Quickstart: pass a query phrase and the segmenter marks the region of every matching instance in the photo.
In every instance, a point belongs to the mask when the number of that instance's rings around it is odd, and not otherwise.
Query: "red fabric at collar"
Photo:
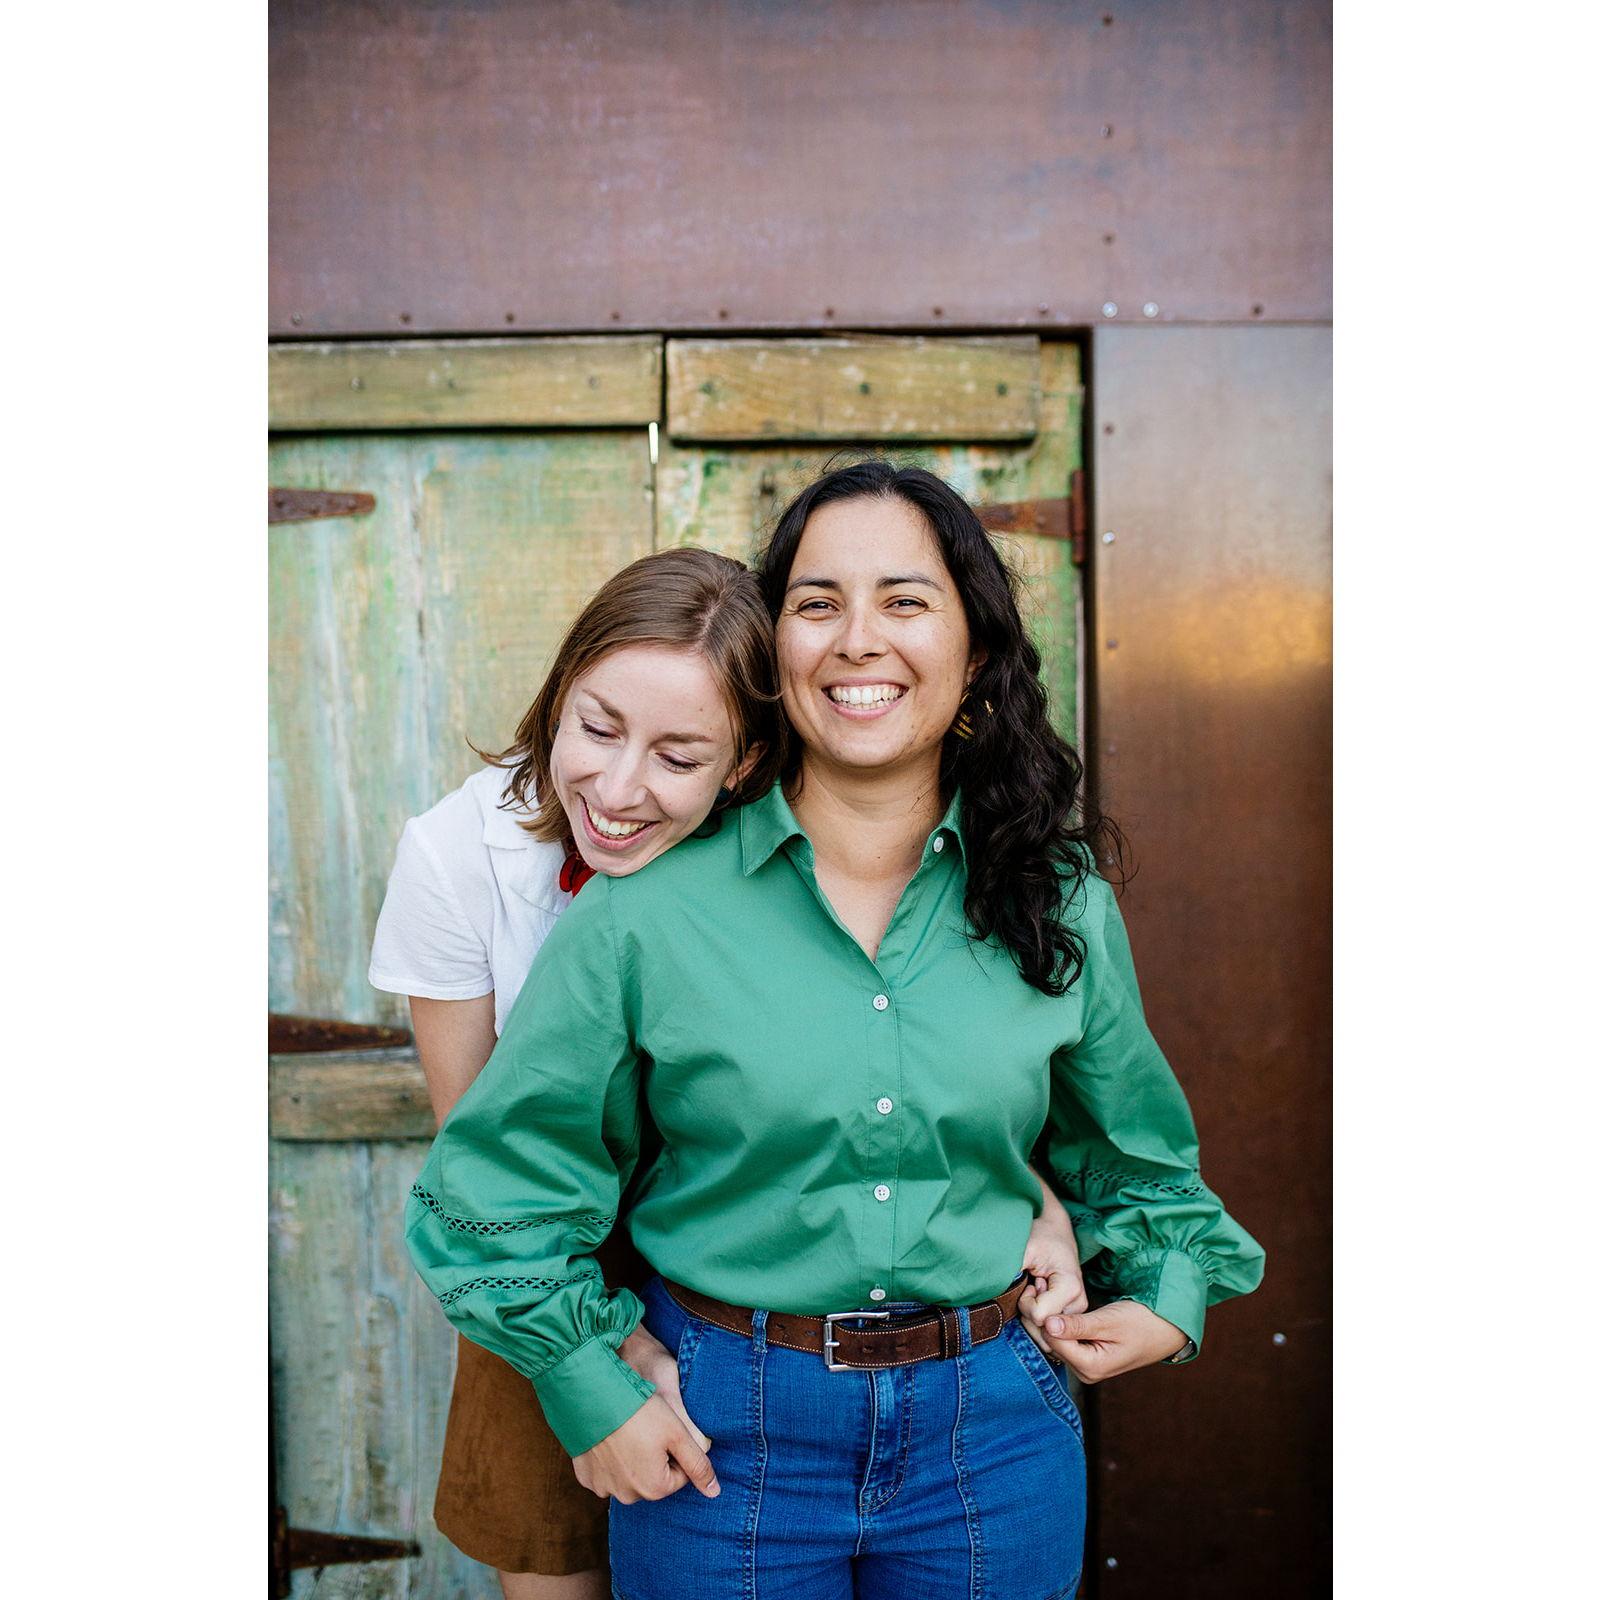
[[[577,851],[569,851],[559,872],[559,888],[575,895],[594,874],[594,869],[588,865]]]

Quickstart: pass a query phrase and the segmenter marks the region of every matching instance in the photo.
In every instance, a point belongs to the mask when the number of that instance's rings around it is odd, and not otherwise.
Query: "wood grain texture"
[[[503,749],[535,693],[561,632],[602,581],[652,545],[649,447],[643,430],[530,435],[358,434],[279,438],[270,449],[273,482],[311,488],[339,485],[371,490],[378,504],[370,517],[278,526],[270,531],[269,779],[270,1009],[304,1015],[405,1025],[405,1000],[373,990],[365,980],[370,942],[402,825],[461,783],[482,764],[469,745]]]
[[[269,1298],[279,1493],[293,1526],[343,1533],[416,1538],[424,1549],[421,1558],[302,1571],[292,1580],[295,1600],[413,1600],[499,1600],[494,1574],[461,1555],[433,1528],[432,1509],[454,1363],[454,1333],[411,1267],[401,1232],[404,1201],[424,1155],[417,1143],[274,1144],[270,1162],[271,1228]]]
[[[857,337],[835,339],[725,340],[670,340],[667,346],[667,431],[675,441],[719,442],[794,440],[878,441],[1027,440],[1037,431],[1040,387],[1039,340],[1031,336],[959,339]]]
[[[330,1141],[360,1139],[397,1140],[433,1139],[435,1123],[424,1076],[414,1047],[269,1056],[269,1132],[272,1138],[301,1141]]]
[[[656,477],[656,537],[658,548],[684,543],[714,550],[753,562],[787,501],[839,454],[838,446],[729,446],[682,444],[663,439]],[[923,466],[948,480],[975,505],[1059,497],[1067,493],[1071,472],[1082,463],[1083,388],[1078,347],[1067,341],[1046,341],[1040,350],[1039,432],[1025,445],[979,444],[906,445],[888,452],[898,463]],[[1022,607],[1044,661],[1055,726],[1076,744],[1080,740],[1079,636],[1082,624],[1079,574],[1066,541],[1023,534],[997,534],[994,541],[1023,577]]]
[[[269,426],[284,431],[492,426],[565,427],[642,424],[660,419],[661,340],[651,337],[282,344],[269,347]]]

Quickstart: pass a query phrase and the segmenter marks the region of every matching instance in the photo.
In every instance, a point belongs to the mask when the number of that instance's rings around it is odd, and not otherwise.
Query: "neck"
[[[806,756],[802,761],[800,793],[791,801],[794,814],[810,839],[818,861],[863,878],[909,875],[916,870],[925,842],[943,813],[939,786],[938,755],[913,769],[868,772],[840,770]]]

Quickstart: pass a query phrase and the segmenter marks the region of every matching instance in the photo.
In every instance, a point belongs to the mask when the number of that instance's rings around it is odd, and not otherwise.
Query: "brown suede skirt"
[[[501,1571],[562,1575],[607,1567],[607,1503],[578,1484],[571,1461],[546,1423],[531,1382],[495,1355],[461,1337],[434,1512],[435,1525],[465,1555]],[[607,1284],[640,1288],[652,1272],[619,1229],[596,1253]]]

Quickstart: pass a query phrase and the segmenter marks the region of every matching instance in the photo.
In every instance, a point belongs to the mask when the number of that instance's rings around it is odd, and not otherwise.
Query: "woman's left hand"
[[[1185,1333],[1138,1302],[1121,1299],[1088,1312],[1050,1316],[1045,1322],[1043,1348],[1063,1361],[1083,1384],[1090,1384],[1165,1360],[1181,1351],[1189,1341]]]

